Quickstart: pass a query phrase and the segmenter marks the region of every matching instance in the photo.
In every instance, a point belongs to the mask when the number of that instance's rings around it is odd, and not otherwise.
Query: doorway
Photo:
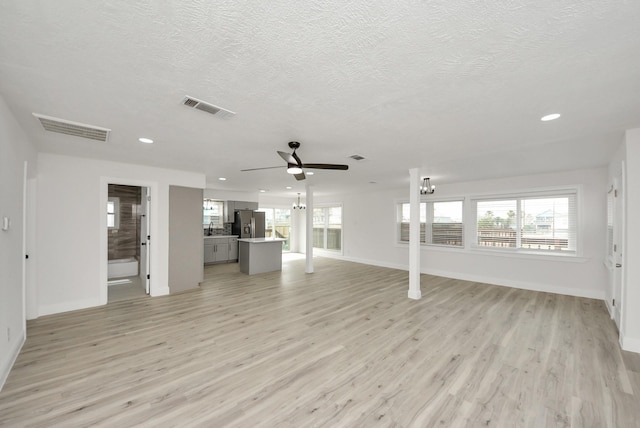
[[[149,243],[150,239],[149,226],[149,189],[145,187],[122,184],[109,183],[106,209],[107,223],[107,302],[109,303],[147,296],[150,290],[149,257]]]
[[[284,239],[282,250],[284,252],[290,252],[291,211],[289,208],[261,208],[258,210],[265,213],[265,237],[270,238],[279,238]]]

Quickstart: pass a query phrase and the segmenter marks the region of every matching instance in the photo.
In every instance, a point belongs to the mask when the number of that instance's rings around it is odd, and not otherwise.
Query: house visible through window
[[[475,246],[518,250],[518,249],[549,252],[554,251],[572,252],[576,250],[576,194],[572,193],[555,195],[506,198],[474,201],[476,216],[476,239]]]
[[[313,209],[313,247],[316,248],[334,251],[342,251],[342,206],[330,206],[328,207],[318,207]]]
[[[454,246],[463,247],[463,200],[454,200],[452,201],[444,201],[424,202],[420,203],[420,242],[428,244]],[[400,242],[409,242],[410,217],[410,203],[400,203],[399,208],[398,217]]]

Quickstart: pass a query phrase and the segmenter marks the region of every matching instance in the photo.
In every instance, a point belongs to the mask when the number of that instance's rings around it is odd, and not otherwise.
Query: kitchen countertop
[[[219,238],[237,238],[240,236],[236,235],[216,235],[206,236],[205,234],[204,239]]]
[[[243,239],[238,239],[239,242],[258,243],[259,243],[282,242],[287,240],[286,239],[278,238],[241,238]]]

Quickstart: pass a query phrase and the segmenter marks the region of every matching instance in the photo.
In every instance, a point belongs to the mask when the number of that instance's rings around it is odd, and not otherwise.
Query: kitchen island
[[[251,275],[261,273],[281,270],[282,266],[282,243],[286,239],[276,238],[244,238],[238,239],[239,245],[239,266],[240,272]]]

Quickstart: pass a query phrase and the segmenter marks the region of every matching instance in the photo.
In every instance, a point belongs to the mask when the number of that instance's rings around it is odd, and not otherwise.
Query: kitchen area
[[[239,263],[240,273],[253,274],[281,270],[282,250],[284,239],[275,237],[265,237],[265,212],[258,211],[258,203],[245,201],[222,201],[204,198],[203,203],[204,261],[205,265],[224,263]]]

